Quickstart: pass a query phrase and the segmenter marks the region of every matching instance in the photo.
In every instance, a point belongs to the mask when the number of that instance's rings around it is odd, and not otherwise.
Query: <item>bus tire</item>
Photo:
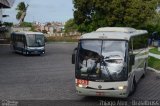
[[[26,50],[23,54],[25,56],[27,56]]]
[[[136,90],[137,85],[134,77],[132,88],[132,92],[133,94]]]
[[[147,66],[145,62],[144,68],[144,72],[142,76],[142,78],[145,78],[145,73],[146,75]]]
[[[132,96],[136,90],[137,85],[134,77],[131,90],[129,94],[129,96]]]
[[[21,50],[21,54],[23,55],[23,50]]]
[[[22,54],[25,56],[27,55],[27,53],[24,49]]]

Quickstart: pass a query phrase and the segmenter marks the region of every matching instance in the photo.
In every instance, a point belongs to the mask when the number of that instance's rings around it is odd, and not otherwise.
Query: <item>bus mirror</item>
[[[131,55],[130,56],[130,61],[131,65],[134,65],[135,63],[135,55],[133,54]]]
[[[44,37],[44,41],[47,42],[47,37]]]
[[[75,48],[72,55],[72,64],[75,64],[75,61],[76,57],[75,59],[76,55],[75,54],[77,50],[77,48]]]
[[[75,53],[73,53],[72,56],[72,64],[75,64]]]

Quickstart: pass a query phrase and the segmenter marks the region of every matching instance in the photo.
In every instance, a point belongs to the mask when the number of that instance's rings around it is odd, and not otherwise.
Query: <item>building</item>
[[[60,22],[49,22],[45,23],[35,22],[33,24],[36,28],[37,31],[39,31],[43,32],[44,31],[49,34],[58,33],[62,33],[64,29],[64,23]]]
[[[0,0],[0,21],[2,24],[3,14],[3,9],[7,8],[11,8],[12,7],[15,0]]]
[[[4,34],[7,30],[6,26],[3,25],[3,17],[8,16],[3,14],[3,10],[7,8],[11,8],[12,7],[15,0],[0,0],[0,39],[0,43],[3,43],[1,41],[2,41],[6,38],[6,34]]]

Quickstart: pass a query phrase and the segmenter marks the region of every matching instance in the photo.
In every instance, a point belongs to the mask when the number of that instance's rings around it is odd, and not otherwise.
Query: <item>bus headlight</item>
[[[83,84],[78,84],[78,87],[82,88],[86,88],[88,86]]]
[[[119,85],[118,90],[123,90],[127,88],[127,86],[120,86]]]

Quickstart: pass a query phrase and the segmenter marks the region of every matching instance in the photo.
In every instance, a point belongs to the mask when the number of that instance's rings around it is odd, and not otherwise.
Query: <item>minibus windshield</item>
[[[44,39],[44,35],[38,34],[28,34],[26,37],[27,41],[27,45],[30,47],[39,47],[44,46],[44,42],[45,44]]]

